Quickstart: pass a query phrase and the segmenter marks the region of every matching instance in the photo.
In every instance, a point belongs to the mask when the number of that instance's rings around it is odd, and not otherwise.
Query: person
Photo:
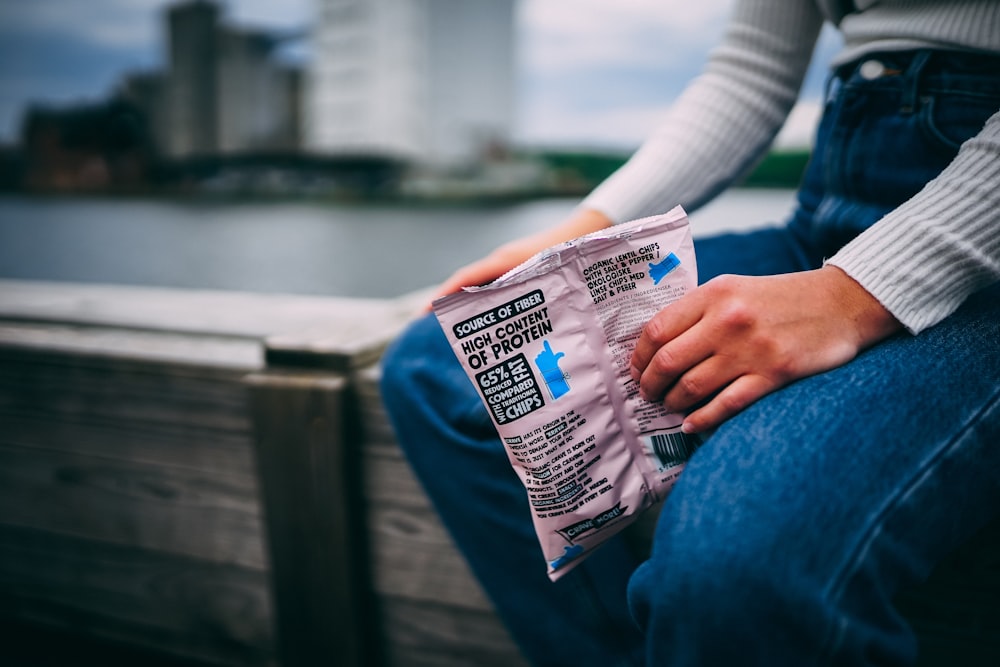
[[[549,583],[523,492],[484,409],[431,315],[416,321],[383,357],[382,393],[401,445],[446,525],[528,660],[536,665],[910,665],[917,656],[916,636],[893,606],[895,593],[923,579],[947,553],[994,517],[1000,507],[1000,108],[1000,2],[985,0],[735,0],[724,38],[648,140],[621,169],[594,190],[564,223],[508,244],[453,274],[439,293],[489,281],[546,246],[627,220],[664,211],[679,203],[692,211],[738,180],[765,152],[794,104],[824,20],[839,28],[845,44],[833,61],[815,144],[789,221],[782,227],[700,238],[695,243],[701,285],[650,319],[635,347],[632,371],[644,398],[686,413],[684,430],[708,434],[662,506],[648,559],[639,559],[616,537],[558,582]]]

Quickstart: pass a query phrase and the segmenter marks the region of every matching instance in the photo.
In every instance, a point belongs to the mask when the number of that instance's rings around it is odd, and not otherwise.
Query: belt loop
[[[922,49],[917,52],[904,72],[900,112],[906,114],[912,113],[917,109],[917,105],[921,72],[924,68],[929,60],[931,55],[931,51],[926,49]]]

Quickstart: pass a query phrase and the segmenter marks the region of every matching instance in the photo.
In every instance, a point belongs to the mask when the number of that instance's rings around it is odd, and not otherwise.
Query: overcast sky
[[[710,47],[717,43],[731,0],[520,0],[518,18],[519,87],[515,138],[519,143],[552,146],[634,148],[652,126],[657,116],[699,70]],[[32,101],[51,104],[102,99],[112,90],[125,72],[161,68],[163,60],[162,10],[171,0],[0,0],[0,142],[15,141],[25,105]],[[316,0],[231,0],[223,3],[226,19],[235,24],[278,29],[301,28],[309,25]],[[807,144],[816,119],[822,86],[822,67],[816,67],[808,80],[800,102],[781,138],[785,145]],[[837,38],[825,31],[817,60],[826,60],[836,50]]]

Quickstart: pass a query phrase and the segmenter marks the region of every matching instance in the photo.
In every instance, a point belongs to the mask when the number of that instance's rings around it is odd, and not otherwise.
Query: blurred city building
[[[147,125],[141,111],[129,101],[118,98],[101,103],[79,105],[70,108],[56,109],[34,106],[25,115],[22,132],[24,158],[17,177],[23,187],[34,191],[76,191],[139,188],[148,178],[154,157]]]
[[[225,19],[224,3],[216,0],[182,0],[163,10],[164,63],[161,69],[127,73],[108,102],[59,110],[35,107],[22,124],[23,157],[15,152],[3,158],[0,187],[68,191],[161,188],[226,192],[311,192],[439,197],[514,196],[548,186],[544,163],[511,150],[515,97],[515,0],[314,0],[316,13],[311,33],[301,29],[282,33],[231,25]],[[311,58],[304,68],[289,61],[284,45],[307,40]]]
[[[318,12],[312,37],[313,58],[307,71],[304,144],[308,151],[323,154],[374,155],[432,167],[460,167],[478,163],[508,144],[513,124],[514,94],[514,16],[516,0],[318,0]]]
[[[122,92],[145,112],[157,146],[167,158],[188,158],[251,152],[297,150],[300,146],[300,122],[301,74],[299,69],[273,58],[274,50],[285,39],[300,37],[239,28],[222,23],[219,5],[208,0],[192,0],[173,5],[166,10],[167,69],[161,73],[136,73],[126,78]]]

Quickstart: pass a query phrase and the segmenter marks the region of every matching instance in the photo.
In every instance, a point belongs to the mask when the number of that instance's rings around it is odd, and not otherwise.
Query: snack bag
[[[505,446],[510,461],[525,487],[550,578],[554,581],[666,495],[700,440],[679,430],[684,417],[641,399],[629,372],[630,355],[643,325],[659,310],[698,284],[693,244],[686,213],[679,206],[666,214],[622,224],[543,251],[488,285],[445,296],[434,303],[434,310],[458,359],[478,391]]]

